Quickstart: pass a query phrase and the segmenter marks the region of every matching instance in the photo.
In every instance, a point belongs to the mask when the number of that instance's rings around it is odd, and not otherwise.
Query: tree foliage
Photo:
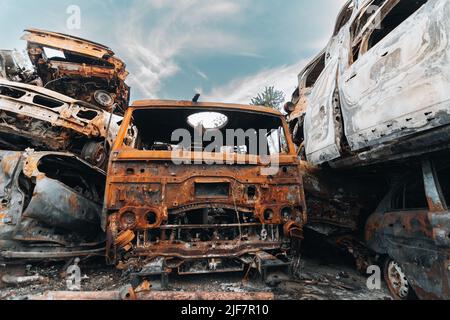
[[[285,99],[285,95],[282,91],[274,89],[274,85],[270,87],[265,87],[264,91],[260,93],[255,97],[251,99],[251,105],[258,105],[280,110],[281,106]]]

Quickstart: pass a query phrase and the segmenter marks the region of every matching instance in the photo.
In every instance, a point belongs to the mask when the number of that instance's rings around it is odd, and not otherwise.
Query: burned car
[[[398,299],[407,299],[413,297],[415,293],[420,299],[450,299],[450,216],[448,206],[450,202],[450,169],[447,156],[433,161],[423,160],[421,165],[412,173],[408,173],[394,182],[389,192],[369,219],[366,226],[366,240],[369,247],[380,255],[380,259],[384,267],[384,276],[392,296]]]
[[[175,271],[179,274],[186,274],[242,271],[247,264],[257,266],[263,274],[268,268],[278,266],[287,267],[291,262],[289,256],[297,247],[302,237],[302,228],[306,220],[306,210],[298,159],[295,153],[295,147],[289,135],[284,135],[288,130],[287,124],[280,113],[269,108],[251,106],[175,101],[137,101],[128,109],[110,158],[105,199],[104,222],[107,226],[107,255],[110,262],[116,264],[118,268],[131,270],[142,275]],[[192,139],[180,143],[179,133],[198,138]],[[126,138],[130,131],[138,132],[134,142]],[[225,134],[232,138],[224,140]]]
[[[114,52],[110,48],[94,42],[63,34],[36,29],[27,29],[22,39],[27,41],[27,50],[30,59],[45,88],[55,91],[78,100],[87,102],[107,111],[122,115],[129,103],[130,95],[130,89],[125,82],[128,75],[125,63],[116,57]]]
[[[449,81],[450,24],[448,18],[450,11],[450,3],[445,0],[365,0],[348,2],[339,15],[333,35],[327,46],[299,75],[299,87],[294,94],[291,107],[292,114],[290,118],[292,131],[299,146],[304,141],[306,159],[315,165],[328,164],[339,169],[385,162],[437,151],[449,147],[450,102]]]
[[[40,151],[67,151],[77,154],[92,164],[102,168],[106,167],[110,148],[116,137],[122,117],[115,115],[82,101],[78,101],[50,90],[36,86],[4,80],[0,80],[0,148],[6,150],[22,151],[28,148],[33,148]]]
[[[0,79],[2,79],[19,82],[37,85],[42,87],[42,83],[36,73],[31,68],[27,68],[24,62],[24,56],[17,51],[13,50],[0,50]]]
[[[0,261],[8,263],[19,260],[29,261],[46,259],[55,260],[62,260],[72,257],[78,257],[96,255],[104,255],[105,236],[101,228],[101,212],[105,182],[105,173],[71,154],[47,152],[35,152],[31,149],[25,152],[0,151]]]

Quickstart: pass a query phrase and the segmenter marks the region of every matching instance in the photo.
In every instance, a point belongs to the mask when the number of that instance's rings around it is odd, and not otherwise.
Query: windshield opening
[[[233,110],[207,111],[211,116],[220,114],[221,118],[216,120],[221,124],[211,130],[210,126],[205,127],[204,122],[200,121],[195,122],[191,121],[193,116],[204,113],[205,109],[191,108],[185,108],[159,109],[142,109],[134,110],[132,116],[133,122],[130,128],[135,127],[139,137],[133,141],[124,141],[126,145],[135,149],[145,151],[168,151],[179,150],[195,152],[222,153],[234,153],[238,154],[263,156],[290,153],[281,117],[275,115]]]

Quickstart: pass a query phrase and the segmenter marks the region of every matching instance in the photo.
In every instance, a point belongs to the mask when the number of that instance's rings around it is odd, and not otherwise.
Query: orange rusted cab
[[[302,228],[306,221],[306,212],[302,181],[299,170],[299,161],[285,121],[281,113],[268,108],[252,106],[178,101],[138,101],[127,110],[118,137],[112,151],[108,172],[105,203],[104,220],[108,235],[107,253],[109,261],[124,269],[130,269],[137,272],[152,273],[156,264],[165,272],[175,271],[184,274],[241,271],[259,255],[266,253],[288,262],[293,244],[302,237]]]

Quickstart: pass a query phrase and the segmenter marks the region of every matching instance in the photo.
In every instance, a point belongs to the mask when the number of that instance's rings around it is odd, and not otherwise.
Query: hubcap
[[[401,299],[405,299],[408,297],[410,290],[410,286],[406,276],[402,269],[398,263],[394,261],[390,261],[388,265],[388,272],[387,277],[388,275],[389,286],[395,295]]]

